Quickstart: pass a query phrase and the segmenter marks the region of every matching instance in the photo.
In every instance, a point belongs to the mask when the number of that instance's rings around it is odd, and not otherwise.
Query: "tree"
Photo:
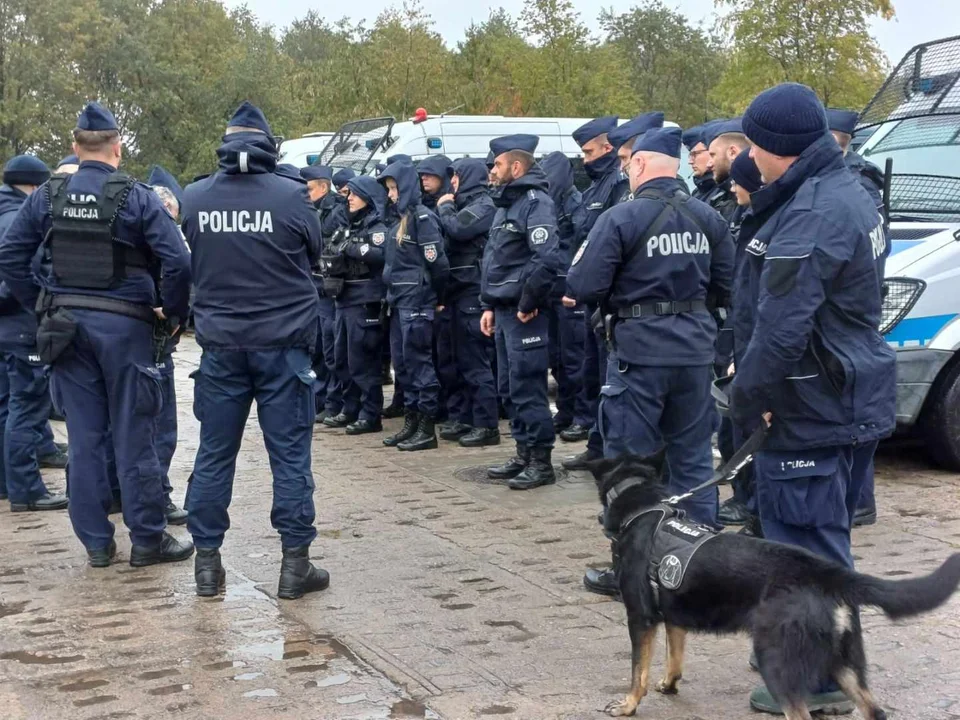
[[[607,11],[601,12],[600,21],[609,43],[618,49],[623,62],[629,70],[630,86],[641,111],[663,110],[668,118],[684,126],[696,124],[716,115],[708,102],[708,95],[722,75],[724,63],[719,45],[700,27],[692,26],[683,15],[664,6],[660,0],[645,0],[638,6],[620,15]]]
[[[757,93],[774,84],[789,81],[801,82],[813,88],[826,105],[860,108],[868,101],[883,79],[886,67],[886,58],[869,33],[868,23],[873,18],[891,19],[895,13],[891,0],[715,0],[718,7],[732,9],[720,20],[720,28],[725,32],[732,51],[730,63],[713,96],[732,110],[742,111]]]

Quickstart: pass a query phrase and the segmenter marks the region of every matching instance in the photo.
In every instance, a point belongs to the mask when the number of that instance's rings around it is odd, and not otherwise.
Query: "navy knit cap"
[[[632,154],[645,151],[663,154],[675,158],[680,159],[680,152],[682,131],[678,127],[652,128],[635,140],[632,149]]]
[[[732,133],[743,134],[742,122],[742,118],[735,118],[730,120],[712,122],[705,127],[703,141],[705,147],[709,148],[713,141],[722,135]]]
[[[51,174],[49,168],[38,157],[27,155],[19,155],[10,159],[3,168],[2,181],[8,185],[21,185],[40,186],[48,180]]]
[[[628,141],[641,135],[650,129],[663,127],[664,117],[664,113],[659,111],[642,114],[620,125],[608,133],[608,140],[615,149],[618,149]]]
[[[796,83],[783,83],[760,93],[750,104],[742,119],[744,133],[750,141],[765,151],[783,157],[797,157],[827,132],[827,120],[823,106],[812,89],[804,85]]]
[[[682,144],[690,151],[703,140],[703,125],[697,125],[682,132]]]
[[[750,156],[750,149],[746,148],[736,157],[731,165],[729,173],[733,181],[739,186],[751,193],[755,192],[760,189],[763,185],[760,172],[754,161]]]
[[[308,181],[319,180],[325,180],[331,183],[333,182],[333,175],[332,171],[328,166],[320,165],[312,165],[300,169],[300,174],[303,179]]]
[[[345,185],[358,174],[353,169],[349,168],[344,168],[333,174],[333,182],[335,186],[339,188]]]
[[[494,157],[495,158],[505,153],[515,151],[521,151],[533,154],[539,142],[539,136],[528,134],[515,134],[496,138],[490,141],[489,145]]]
[[[618,116],[605,116],[589,121],[573,131],[572,136],[576,143],[581,147],[588,142],[603,134],[607,134],[617,127]]]
[[[854,136],[859,115],[856,111],[833,108],[827,108],[826,113],[829,130]]]
[[[62,166],[71,164],[75,165],[79,165],[80,161],[77,155],[72,154],[65,157],[59,161],[56,167],[59,169]]]
[[[182,188],[173,175],[160,165],[154,165],[151,169],[147,180],[147,184],[154,186],[164,187],[171,191],[178,202],[182,204]]]
[[[112,113],[95,101],[91,101],[84,108],[78,117],[76,129],[84,131],[101,131],[118,130],[116,121]]]
[[[226,127],[238,127],[251,128],[262,132],[269,136],[272,136],[271,129],[262,111],[248,101],[244,101],[236,110],[228,122]]]

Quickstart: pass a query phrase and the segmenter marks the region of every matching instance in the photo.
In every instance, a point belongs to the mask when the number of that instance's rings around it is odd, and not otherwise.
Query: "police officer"
[[[583,194],[585,214],[579,245],[583,242],[601,214],[616,204],[627,192],[629,185],[621,170],[617,154],[607,135],[617,127],[618,117],[608,116],[590,121],[574,131],[573,138],[581,148],[584,158],[584,168],[591,180],[591,184]],[[583,453],[567,458],[562,465],[569,470],[584,469],[586,461],[602,456],[602,441],[598,433],[589,433],[595,422],[597,405],[606,365],[606,350],[602,324],[598,328],[592,321],[597,307],[588,305],[585,312],[586,336],[585,350],[581,375],[584,402],[590,406],[592,422],[589,427],[577,425],[560,432],[561,439],[570,442],[588,439],[587,449]]]
[[[692,197],[701,200],[705,200],[713,190],[716,184],[713,177],[709,152],[703,141],[706,124],[683,130],[682,137],[682,143],[688,148],[688,161],[691,167],[693,180],[695,188]]]
[[[71,495],[68,513],[93,567],[107,567],[115,555],[114,528],[107,515],[111,503],[104,448],[111,431],[124,502],[123,513],[132,541],[130,565],[141,566],[188,559],[193,551],[192,543],[179,541],[167,533],[161,472],[154,444],[154,422],[162,401],[160,375],[156,368],[153,341],[154,322],[159,316],[173,329],[186,317],[190,282],[189,255],[174,222],[153,191],[116,171],[122,156],[120,134],[112,113],[93,101],[80,114],[74,134],[74,149],[81,163],[75,174],[53,176],[43,190],[28,197],[0,245],[0,275],[23,308],[36,307],[38,291],[33,260],[44,242],[52,262],[50,273],[39,278],[45,287],[39,303],[38,351],[43,361],[52,363],[51,392],[66,419],[70,439]],[[162,266],[160,285],[161,308],[154,309],[157,287],[152,271]]]
[[[736,197],[731,188],[730,167],[734,159],[749,145],[742,131],[740,118],[724,121],[708,125],[704,133],[704,143],[708,150],[715,188],[705,197],[705,202],[715,209],[729,223],[739,207]]]
[[[384,444],[405,451],[417,451],[437,448],[436,420],[440,411],[440,390],[433,359],[433,344],[435,309],[441,304],[450,271],[438,220],[420,201],[420,187],[415,168],[406,161],[392,162],[377,179],[386,188],[400,218],[389,230],[385,244],[386,256],[383,278],[391,311],[391,353],[394,366],[405,393],[406,410],[404,427],[398,432],[384,439]]]
[[[462,379],[463,400],[459,417],[453,415],[450,419],[468,427],[466,433],[456,426],[452,432],[440,431],[443,439],[459,439],[460,446],[473,447],[499,444],[497,393],[490,361],[490,338],[481,333],[480,322],[482,310],[479,300],[481,260],[496,209],[488,193],[488,171],[482,160],[466,157],[455,164],[455,194],[442,195],[438,201],[438,213],[445,240],[451,271],[445,294],[445,303],[452,313],[454,359],[458,376]]]
[[[632,147],[637,138],[642,135],[648,130],[663,127],[665,114],[659,110],[639,115],[620,125],[608,134],[608,139],[617,155],[623,177],[627,177],[632,153]],[[624,202],[632,198],[629,181],[623,184],[623,193],[617,202]]]
[[[454,174],[453,164],[450,158],[445,155],[431,155],[421,160],[417,166],[417,172],[420,179],[422,191],[422,204],[430,210],[436,211],[439,198],[452,193],[453,189],[451,182]]]
[[[191,248],[196,290],[196,339],[204,351],[195,377],[194,412],[201,424],[199,447],[187,496],[188,527],[198,547],[195,574],[198,596],[214,596],[226,583],[219,552],[229,523],[228,509],[244,427],[254,399],[273,476],[272,526],[280,533],[283,554],[277,596],[288,600],[328,587],[329,573],[310,564],[309,547],[316,536],[311,463],[312,426],[316,415],[312,386],[315,378],[310,357],[317,335],[318,296],[309,270],[319,253],[320,224],[304,185],[275,174],[277,147],[266,119],[258,108],[245,101],[229,120],[222,145],[217,150],[220,171],[185,188],[183,208],[183,229]]]
[[[346,184],[358,174],[351,168],[343,168],[333,173],[333,183],[338,193],[345,198],[349,195],[349,189]]]
[[[489,468],[488,475],[494,479],[508,479],[511,489],[525,490],[556,482],[551,457],[555,437],[547,394],[548,346],[549,325],[546,311],[560,267],[559,240],[556,224],[557,211],[550,197],[547,178],[532,156],[540,140],[536,135],[518,134],[493,139],[489,145],[496,159],[491,174],[497,180],[492,200],[497,208],[484,256],[481,277],[481,302],[484,308],[480,327],[486,336],[496,336],[500,395],[506,404],[517,454],[505,463]]]
[[[600,304],[603,311],[616,318],[605,385],[602,389],[598,422],[606,457],[615,457],[625,452],[651,456],[665,444],[671,493],[680,494],[710,479],[713,470],[712,447],[711,385],[716,327],[709,310],[716,305],[727,306],[733,269],[734,249],[726,223],[705,204],[688,196],[678,181],[681,137],[680,128],[651,129],[634,142],[629,176],[634,199],[603,214],[574,259],[567,281],[567,296]],[[717,492],[714,487],[680,503],[696,521],[716,526]],[[604,576],[589,574],[584,581],[591,590],[611,594],[616,591],[617,557],[613,570]]]
[[[762,413],[773,415],[765,448],[755,457],[758,507],[766,539],[796,545],[850,568],[854,565],[850,547],[850,527],[862,488],[851,471],[855,447],[888,436],[895,427],[895,354],[878,333],[881,314],[881,297],[874,255],[883,241],[883,223],[872,200],[845,166],[840,148],[829,134],[824,108],[810,87],[787,82],[758,94],[743,116],[743,128],[766,186],[751,197],[752,210],[759,227],[747,246],[746,272],[740,274],[737,302],[754,308],[746,323],[735,322],[735,333],[747,344],[730,391],[734,420],[746,428],[757,424]],[[844,695],[826,683],[808,704],[823,708],[828,715],[852,706]],[[764,687],[751,695],[751,707],[774,714],[783,712]]]
[[[66,453],[55,445],[49,423],[51,406],[47,375],[48,371],[36,353],[36,318],[34,310],[22,307],[5,284],[0,284],[0,499],[10,499],[12,512],[65,509],[68,503],[65,496],[51,494],[44,484],[39,469],[46,466],[65,467]],[[3,169],[3,184],[0,188],[0,239],[4,234],[26,199],[49,179],[50,171],[40,159],[27,155],[19,155],[8,161]]]
[[[373,177],[359,176],[348,181],[348,222],[335,232],[324,252],[321,262],[325,267],[325,293],[335,298],[336,316],[335,364],[343,395],[343,409],[337,417],[328,418],[327,425],[344,427],[350,436],[382,431],[380,415],[383,403],[381,379],[381,346],[384,341],[382,303],[384,295],[382,276],[387,230],[381,219],[385,212],[386,194]]]
[[[573,167],[569,159],[564,153],[557,151],[545,155],[539,163],[548,181],[549,193],[557,210],[558,250],[560,257],[560,271],[552,292],[549,310],[550,364],[557,386],[556,406],[557,412],[553,419],[555,431],[562,432],[572,427],[589,428],[592,424],[591,409],[585,395],[579,391],[581,387],[586,337],[585,305],[575,303],[567,307],[562,302],[567,274],[585,217],[582,195],[575,185]]]
[[[177,446],[178,435],[176,389],[173,356],[182,333],[183,326],[177,332],[166,336],[156,366],[160,373],[163,404],[155,422],[155,446],[162,473],[162,480],[165,499],[164,507],[168,524],[181,525],[186,523],[187,512],[176,505],[171,498],[172,486],[169,477],[169,471]],[[161,166],[155,165],[149,173],[147,182],[159,196],[164,206],[175,222],[179,220],[180,208],[182,201],[182,189],[176,179]]]
[[[853,173],[874,202],[884,222],[884,233],[889,237],[889,229],[882,195],[884,184],[883,172],[878,167],[850,149],[859,115],[854,111],[835,109],[826,109],[828,127],[843,152],[845,164]],[[860,476],[855,482],[862,483],[863,489],[853,522],[854,526],[875,524],[877,517],[875,495],[874,468],[874,457],[878,442],[859,444],[854,450],[854,458],[852,474]],[[885,262],[890,252],[891,246],[887,236],[881,251],[874,254],[878,273],[878,279],[882,284],[885,274]]]

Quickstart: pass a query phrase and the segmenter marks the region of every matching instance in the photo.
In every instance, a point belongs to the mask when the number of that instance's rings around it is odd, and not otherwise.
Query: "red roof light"
[[[414,123],[421,123],[427,120],[428,118],[426,109],[421,107],[416,109],[414,116],[412,119]]]

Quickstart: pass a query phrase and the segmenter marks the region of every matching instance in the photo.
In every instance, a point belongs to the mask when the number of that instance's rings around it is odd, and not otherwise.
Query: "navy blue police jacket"
[[[217,151],[220,171],[186,188],[182,208],[182,228],[192,251],[193,272],[196,289],[194,311],[198,343],[205,349],[254,351],[300,347],[310,350],[315,346],[319,298],[309,269],[318,262],[321,237],[320,221],[303,184],[275,174],[276,152],[272,139],[260,133],[239,133],[227,136]]]
[[[337,193],[330,191],[314,204],[320,220],[322,237],[325,241],[330,238],[336,230],[349,222],[347,200]]]
[[[675,178],[656,178],[641,185],[634,194],[634,200],[616,206],[602,215],[575,257],[567,279],[567,295],[587,304],[600,303],[605,310],[614,312],[634,305],[668,301],[726,305],[731,289],[735,249],[726,222],[705,203],[689,197]],[[676,367],[713,365],[717,330],[716,323],[707,308],[674,314],[645,316],[618,321],[614,330],[618,360],[635,365]],[[684,200],[684,212],[673,209],[659,229],[653,227],[665,206],[661,200],[638,196],[645,191],[655,191]]]
[[[884,172],[878,167],[855,152],[849,150],[844,157],[845,164],[853,173],[876,206],[878,212],[884,219],[884,230],[888,238],[885,244],[885,250],[877,256],[878,278],[881,284],[885,275],[885,263],[892,249],[889,240],[889,227],[886,221],[886,215],[882,195],[884,183]]]
[[[52,225],[48,185],[45,184],[27,198],[0,242],[0,277],[23,308],[35,308],[41,285],[53,293],[96,295],[153,307],[157,306],[158,288],[151,272],[130,269],[115,288],[103,290],[64,287],[58,284],[52,273],[37,274],[37,255]],[[131,189],[123,206],[119,209],[115,223],[116,241],[136,248],[160,264],[160,294],[164,314],[169,318],[186,319],[188,311],[190,282],[190,254],[175,223],[154,191],[146,185],[137,182]],[[81,162],[78,171],[67,179],[67,193],[90,195],[100,199],[105,183],[116,170],[109,164],[89,160]]]
[[[450,262],[450,277],[446,287],[445,298],[447,302],[452,302],[470,294],[476,299],[480,291],[480,263],[496,210],[488,191],[488,173],[484,161],[468,157],[457,164],[459,183],[454,202],[438,205],[438,214],[445,241],[446,252]]]
[[[331,241],[333,251],[344,255],[346,259],[346,271],[343,291],[336,299],[337,306],[344,307],[380,302],[384,296],[382,272],[384,266],[387,229],[380,219],[383,208],[369,205],[358,213],[347,215],[349,222],[336,231]]]
[[[36,343],[37,320],[33,308],[25,308],[19,303],[5,283],[0,283],[0,347],[17,346],[27,349],[33,348]],[[19,189],[3,184],[0,188],[0,238],[1,240],[28,196]],[[34,273],[39,273],[39,266],[42,250],[34,258],[33,267]]]
[[[524,313],[548,307],[561,264],[556,208],[548,192],[548,181],[541,168],[535,164],[525,175],[495,189],[492,198],[497,210],[482,261],[480,302],[485,308],[502,307],[516,307]]]
[[[874,202],[845,166],[840,149],[828,134],[806,149],[781,178],[751,195],[752,211],[740,228],[749,235],[737,296],[737,307],[754,307],[751,313],[736,312],[734,328],[738,347],[745,347],[731,390],[731,406],[735,419],[745,427],[756,426],[762,413],[771,411],[774,419],[765,446],[776,451],[848,445],[876,440],[891,434],[895,424],[895,354],[877,331],[882,315],[876,260],[886,241]]]
[[[439,304],[450,274],[450,268],[437,216],[420,203],[421,191],[416,169],[408,163],[396,162],[387,166],[377,180],[393,177],[400,192],[396,208],[400,219],[387,231],[383,280],[387,288],[387,301],[393,307],[407,309],[432,309]]]
[[[549,192],[557,211],[557,225],[559,241],[560,268],[554,294],[559,298],[565,290],[566,279],[577,244],[586,222],[586,212],[583,202],[583,196],[575,186],[573,168],[569,159],[562,152],[552,152],[542,158],[540,163],[548,180]]]
[[[588,164],[584,164],[584,168],[591,180],[591,185],[581,194],[584,210],[584,220],[580,232],[577,247],[583,242],[602,213],[619,203],[629,190],[629,182],[621,170],[619,157],[612,151]]]
[[[699,200],[706,201],[717,185],[711,170],[698,177],[693,177],[694,190],[691,196]]]

